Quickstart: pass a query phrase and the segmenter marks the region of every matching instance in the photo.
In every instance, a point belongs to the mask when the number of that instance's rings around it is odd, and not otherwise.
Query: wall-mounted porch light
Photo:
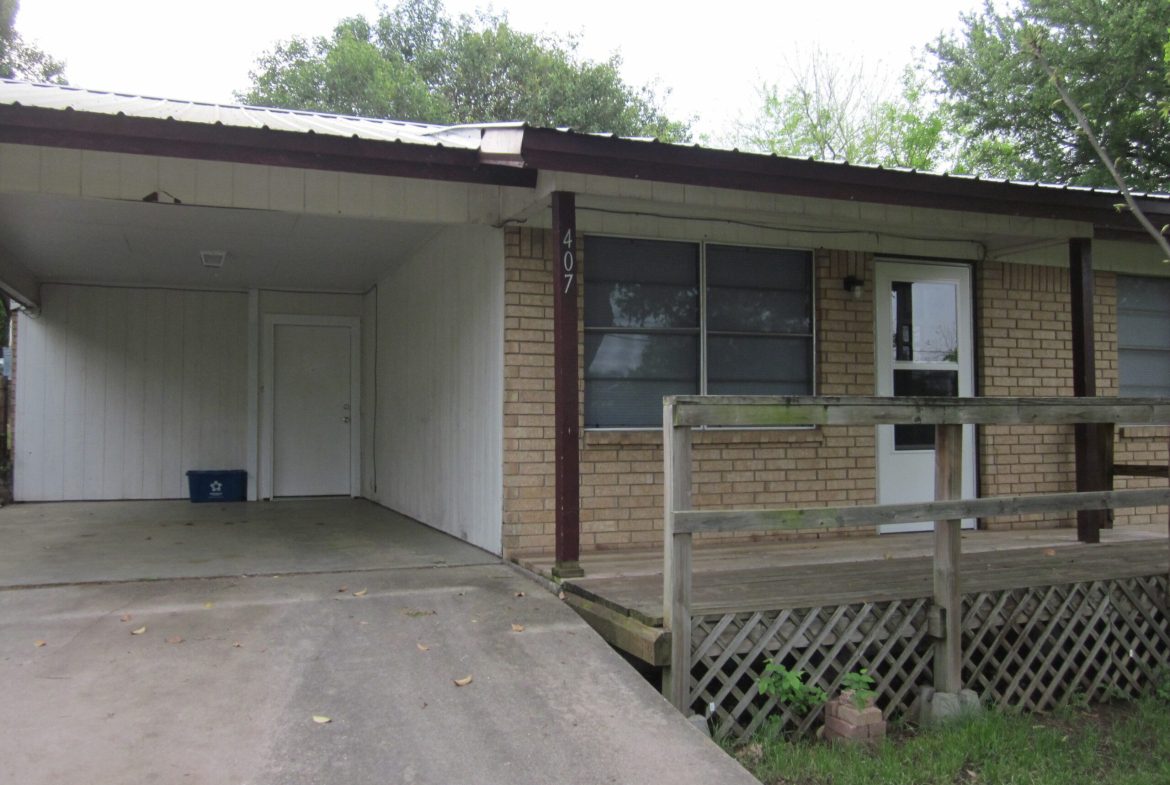
[[[226,259],[227,252],[222,250],[205,250],[199,252],[201,262],[204,267],[217,269],[222,268]]]
[[[850,275],[845,277],[843,284],[844,290],[850,293],[853,298],[859,300],[861,299],[864,291],[864,281],[860,278],[854,275]]]

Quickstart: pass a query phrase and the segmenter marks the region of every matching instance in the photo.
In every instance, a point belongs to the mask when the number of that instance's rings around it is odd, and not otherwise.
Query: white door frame
[[[259,478],[259,495],[261,499],[272,499],[274,463],[274,352],[276,326],[307,326],[348,327],[351,331],[351,349],[350,412],[351,419],[350,438],[350,497],[360,496],[361,469],[360,374],[361,341],[359,317],[286,314],[265,314],[262,319],[261,356],[261,404]]]
[[[957,304],[958,342],[960,348],[958,396],[974,397],[973,275],[971,265],[942,262],[884,261],[877,258],[874,267],[874,298],[886,298],[884,307],[875,299],[875,379],[876,395],[893,396],[893,348],[889,339],[889,286],[892,281],[903,279],[923,281],[957,281],[959,300]],[[964,425],[963,430],[962,497],[973,498],[976,486],[976,465],[977,457],[974,425]],[[879,503],[884,503],[881,497],[883,458],[893,451],[893,425],[880,426],[876,427],[875,444],[876,491]],[[932,530],[932,524],[899,524],[879,525],[879,533]],[[963,520],[962,528],[975,529],[976,521],[972,518]]]

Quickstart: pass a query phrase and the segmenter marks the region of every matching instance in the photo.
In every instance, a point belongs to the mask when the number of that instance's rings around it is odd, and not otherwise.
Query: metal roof
[[[481,130],[488,127],[521,127],[520,123],[451,126],[386,120],[304,111],[187,101],[92,90],[69,86],[33,83],[0,79],[0,105],[14,105],[156,119],[172,119],[176,121],[247,128],[319,134],[342,137],[478,150]]]

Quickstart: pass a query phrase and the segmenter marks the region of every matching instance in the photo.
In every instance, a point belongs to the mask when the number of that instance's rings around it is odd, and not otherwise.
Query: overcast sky
[[[707,4],[596,0],[571,3],[554,0],[499,0],[493,7],[507,11],[514,26],[522,30],[580,34],[583,55],[601,60],[617,50],[624,59],[624,77],[634,85],[657,81],[672,92],[666,108],[675,117],[695,117],[697,131],[718,135],[738,116],[751,114],[756,102],[756,88],[762,81],[783,82],[793,58],[818,48],[897,71],[941,31],[957,28],[960,13],[975,8],[981,0],[844,0],[747,2],[727,0]],[[232,102],[232,92],[247,87],[249,70],[259,54],[292,35],[326,35],[340,17],[358,14],[377,16],[377,0],[105,0],[22,0],[16,26],[24,36],[67,63],[66,76],[72,84],[94,89],[215,102]],[[470,12],[486,4],[472,0],[447,0],[450,13]]]

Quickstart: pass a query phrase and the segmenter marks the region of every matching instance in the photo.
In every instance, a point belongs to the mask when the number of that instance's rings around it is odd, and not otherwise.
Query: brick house
[[[17,302],[15,488],[17,501],[182,498],[187,469],[246,468],[250,500],[325,494],[368,498],[508,557],[556,549],[567,567],[580,549],[647,547],[661,540],[661,396],[675,393],[842,395],[1170,395],[1170,268],[1109,191],[973,179],[771,157],[504,124],[443,127],[250,108],[212,106],[3,81],[0,91],[0,286]],[[696,439],[696,504],[709,507],[910,500],[923,493],[933,449],[920,428],[892,427],[702,432]],[[965,493],[1000,495],[1075,488],[1078,449],[1072,429],[988,427],[968,434]],[[1166,462],[1165,433],[1122,427],[1113,446],[1117,463]],[[1155,223],[1170,223],[1170,196],[1140,196]],[[970,521],[984,527],[1060,525],[1063,521],[1028,518]],[[1118,517],[1118,524],[1145,521],[1163,510]]]

